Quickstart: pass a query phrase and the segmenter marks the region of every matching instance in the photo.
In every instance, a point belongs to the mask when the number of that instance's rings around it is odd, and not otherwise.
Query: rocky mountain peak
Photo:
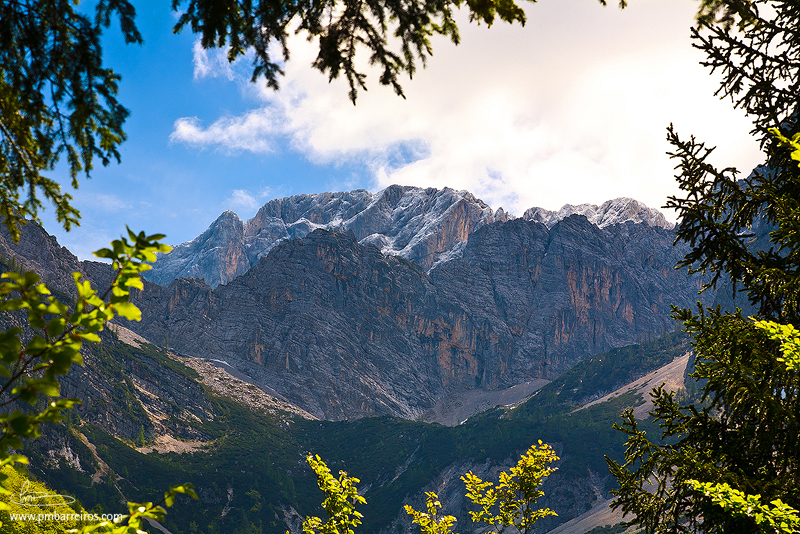
[[[575,214],[584,215],[592,223],[601,228],[627,222],[642,223],[654,227],[660,227],[671,230],[675,225],[669,222],[659,210],[651,208],[633,198],[621,197],[604,202],[601,206],[590,204],[581,204],[577,205],[567,204],[557,211],[551,211],[537,207],[531,208],[525,211],[523,219],[542,223],[551,229],[558,221]]]
[[[496,391],[539,379],[551,379],[579,360],[613,347],[633,343],[673,329],[670,304],[684,306],[696,302],[700,279],[672,269],[687,249],[673,246],[674,232],[645,224],[619,224],[600,228],[584,215],[572,215],[550,227],[520,218],[487,224],[472,232],[459,255],[427,271],[414,262],[381,252],[381,247],[363,238],[363,229],[352,223],[347,232],[317,228],[304,237],[281,241],[243,275],[214,289],[193,279],[174,280],[167,288],[149,284],[136,303],[143,312],[143,320],[127,326],[147,339],[168,339],[177,353],[221,360],[315,416],[329,420],[385,414],[414,419],[434,408],[439,399],[473,390]],[[432,194],[419,190],[401,195],[400,202],[443,201],[441,191]],[[461,197],[448,208],[459,214],[477,207]],[[386,199],[387,210],[361,211],[374,216],[400,214]],[[306,211],[295,215],[295,221],[311,220]],[[396,243],[400,234],[386,233],[381,236]],[[435,212],[439,217],[456,219],[444,210]],[[416,232],[412,238],[431,247]]]
[[[204,278],[206,282],[213,287],[226,282],[246,272],[250,268],[244,245],[244,224],[237,214],[231,210],[226,210],[200,235],[193,240],[174,247],[169,254],[161,255],[153,270],[148,272],[147,280],[164,285],[177,278]]]
[[[470,234],[485,224],[496,221],[492,208],[467,191],[394,185],[376,193],[360,189],[347,192],[330,192],[298,195],[272,200],[266,203],[253,218],[243,223],[232,211],[226,211],[202,234],[193,240],[177,246],[170,254],[163,256],[146,276],[149,281],[164,285],[179,277],[203,277],[211,287],[223,284],[244,273],[279,243],[287,239],[305,237],[316,229],[352,231],[360,243],[376,245],[384,254],[400,256],[416,263],[428,270],[442,260],[457,256]],[[500,220],[507,220],[508,216],[500,210]]]
[[[250,269],[276,245],[287,239],[303,238],[318,229],[352,232],[359,243],[375,245],[383,254],[398,256],[414,262],[427,271],[440,264],[460,257],[470,235],[487,224],[507,222],[516,218],[500,208],[496,211],[467,191],[393,185],[376,193],[361,189],[345,192],[329,192],[297,195],[271,200],[261,207],[254,217],[244,223],[233,211],[227,210],[214,221],[205,232],[193,240],[176,246],[170,254],[163,256],[145,276],[151,281],[165,286],[178,277],[204,278],[211,288],[226,283]],[[600,228],[629,221],[670,229],[671,225],[660,212],[630,198],[618,198],[598,206],[589,204],[566,205],[556,212],[534,207],[526,211],[523,219],[542,223],[551,228],[559,221],[573,214],[584,215],[592,223]]]

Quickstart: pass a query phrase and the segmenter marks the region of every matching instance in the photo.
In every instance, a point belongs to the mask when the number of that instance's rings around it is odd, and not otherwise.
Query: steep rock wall
[[[282,242],[244,275],[215,290],[199,280],[179,279],[164,288],[149,283],[137,302],[145,310],[143,323],[131,323],[130,328],[158,343],[166,341],[181,354],[223,360],[318,417],[340,419],[386,413],[416,419],[445,393],[476,388],[499,389],[536,378],[552,378],[581,359],[616,346],[634,343],[674,329],[669,305],[693,305],[700,281],[672,268],[685,251],[672,246],[673,231],[631,222],[601,229],[577,214],[548,229],[545,225],[519,219],[485,225],[471,235],[461,257],[441,264],[427,274],[421,267],[402,258],[383,255],[376,246],[359,244],[355,234],[316,230],[303,239]]]

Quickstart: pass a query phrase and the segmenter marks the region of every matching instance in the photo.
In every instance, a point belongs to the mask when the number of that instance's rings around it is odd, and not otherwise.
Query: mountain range
[[[279,243],[287,239],[304,237],[316,229],[344,232],[352,231],[360,244],[374,244],[385,255],[395,255],[416,263],[427,271],[439,263],[459,256],[470,234],[487,224],[515,219],[501,208],[496,211],[466,191],[427,189],[394,185],[374,194],[365,190],[294,196],[272,200],[265,204],[252,219],[244,222],[232,211],[226,210],[200,235],[191,241],[176,246],[169,254],[162,257],[145,276],[149,280],[163,286],[180,277],[203,278],[212,288],[225,283],[244,273]],[[584,215],[594,224],[601,228],[630,221],[670,229],[671,225],[658,210],[652,209],[633,199],[619,198],[597,206],[588,204],[566,205],[556,212],[535,208],[527,209],[521,219],[544,223],[549,228],[561,219],[574,214]]]
[[[134,300],[143,311],[144,321],[125,325],[131,330],[180,354],[225,362],[266,390],[323,419],[346,419],[385,414],[411,419],[424,418],[443,400],[473,390],[495,391],[557,376],[585,357],[672,331],[671,305],[688,306],[695,303],[701,279],[672,269],[687,249],[672,245],[675,235],[662,215],[631,199],[617,199],[600,206],[566,206],[556,213],[533,209],[520,219],[490,208],[467,192],[394,186],[374,195],[365,191],[298,196],[270,201],[247,224],[225,211],[204,233],[159,259],[149,278],[165,285],[149,284]],[[168,279],[178,263],[182,272],[207,272],[209,277]],[[221,280],[244,271],[214,288],[204,280]]]
[[[201,235],[159,258],[134,302],[143,310],[142,322],[120,322],[104,335],[103,345],[86,347],[85,367],[77,367],[62,381],[62,394],[84,399],[72,418],[31,444],[32,472],[54,487],[110,510],[123,500],[146,500],[151,492],[190,478],[198,486],[201,502],[170,513],[169,529],[195,520],[195,532],[298,532],[299,516],[315,512],[320,499],[302,457],[311,450],[362,479],[367,502],[365,532],[412,532],[401,504],[422,505],[421,491],[439,491],[446,511],[459,517],[459,532],[471,531],[459,476],[467,470],[492,477],[538,438],[553,444],[563,460],[545,487],[545,503],[560,514],[537,525],[538,533],[604,508],[611,485],[602,455],[620,456],[621,436],[610,428],[623,407],[639,404],[643,386],[627,385],[664,365],[676,366],[673,388],[682,386],[688,346],[672,333],[671,305],[690,306],[719,298],[713,291],[697,296],[702,278],[673,269],[687,249],[674,243],[674,230],[660,213],[628,198],[597,205],[566,206],[555,213],[534,207],[518,218],[490,208],[467,192],[393,186],[375,194],[364,191],[303,195],[270,201],[249,222],[225,212]],[[18,245],[0,232],[0,264],[5,269],[36,269],[64,302],[75,292],[71,272],[80,271],[98,287],[108,286],[113,272],[107,264],[79,260],[36,225],[27,224]],[[21,321],[14,315],[1,318],[4,328]]]

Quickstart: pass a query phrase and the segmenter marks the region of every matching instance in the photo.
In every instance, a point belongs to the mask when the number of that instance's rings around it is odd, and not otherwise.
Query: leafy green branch
[[[409,515],[413,517],[412,523],[419,525],[421,530],[424,534],[448,534],[452,531],[452,527],[456,520],[455,516],[449,515],[440,516],[441,504],[436,493],[432,492],[426,492],[427,500],[426,505],[427,513],[416,510],[409,505],[405,505],[404,509]]]
[[[33,336],[18,326],[0,333],[0,377],[6,378],[0,387],[0,406],[24,403],[32,407],[0,414],[0,467],[28,463],[25,456],[11,453],[10,449],[22,449],[24,439],[33,439],[41,436],[41,423],[62,421],[64,411],[79,403],[79,399],[61,399],[58,376],[67,374],[73,364],[82,365],[81,347],[84,341],[100,343],[99,333],[107,322],[118,316],[131,320],[141,320],[141,311],[129,301],[131,288],[143,289],[141,274],[152,267],[149,263],[155,261],[157,252],[169,252],[170,246],[159,243],[164,235],[137,234],[128,229],[128,237],[113,241],[110,247],[94,252],[97,257],[109,259],[116,274],[108,289],[101,296],[80,273],[73,273],[76,289],[76,300],[72,308],[55,298],[35,272],[3,273],[0,288],[0,313],[26,312],[28,327],[34,331]],[[187,485],[171,489],[164,501],[170,507],[175,492],[194,494]],[[130,510],[144,514],[157,513],[156,508],[147,503]],[[10,493],[3,483],[7,476],[0,472],[0,493]],[[35,408],[41,396],[49,399],[43,410]],[[23,343],[25,336],[31,339]],[[0,510],[6,506],[0,502]]]
[[[545,494],[539,489],[544,479],[557,469],[547,465],[559,459],[551,447],[540,440],[537,445],[532,446],[508,472],[504,471],[500,473],[498,485],[482,480],[470,471],[460,478],[465,483],[467,491],[466,497],[481,509],[477,511],[469,511],[473,522],[481,522],[494,527],[493,532],[501,533],[508,527],[513,527],[520,533],[527,534],[539,518],[557,514],[549,508],[539,509],[535,507],[537,500]],[[409,505],[405,505],[406,512],[414,518],[412,522],[419,525],[423,534],[449,534],[456,519],[452,515],[439,516],[441,505],[435,492],[426,492],[428,513],[418,511]]]
[[[506,527],[513,526],[521,533],[527,534],[539,518],[557,514],[549,508],[541,509],[535,508],[537,500],[545,494],[540,489],[542,481],[557,469],[547,465],[559,459],[551,447],[540,440],[537,445],[532,446],[508,472],[501,472],[498,485],[482,480],[470,471],[462,478],[467,488],[467,498],[482,509],[470,512],[473,522],[481,522],[494,526],[498,533],[503,531]],[[493,512],[496,506],[497,513]]]
[[[164,498],[160,502],[155,504],[151,502],[141,503],[128,502],[129,514],[120,517],[115,521],[103,521],[77,529],[68,531],[73,534],[90,534],[96,532],[107,534],[142,534],[143,520],[163,521],[166,512],[165,507],[172,507],[178,494],[185,494],[194,499],[198,498],[192,484],[185,484],[172,487],[164,494]]]
[[[770,128],[769,132],[777,138],[780,143],[792,149],[791,156],[792,159],[798,162],[800,166],[800,133],[794,134],[791,139],[788,138],[783,135],[778,128]]]
[[[97,159],[104,165],[121,158],[117,147],[126,137],[122,126],[129,112],[117,100],[119,75],[103,65],[100,37],[113,18],[118,18],[126,43],[141,43],[142,39],[134,23],[135,9],[128,0],[101,0],[94,3],[94,20],[75,7],[78,3],[56,0],[33,0],[24,2],[8,1],[0,3],[0,146],[0,214],[14,241],[19,239],[19,225],[25,224],[27,218],[38,222],[38,210],[43,207],[39,194],[54,205],[57,220],[67,230],[79,221],[79,212],[71,204],[72,196],[62,191],[59,182],[42,175],[42,171],[53,170],[62,155],[66,155],[67,165],[73,188],[77,188],[78,173],[90,174]]]
[[[800,332],[791,324],[784,325],[771,321],[755,321],[755,326],[765,332],[770,339],[780,342],[780,349],[783,357],[776,358],[778,362],[783,362],[788,370],[800,370]]]
[[[701,482],[691,478],[685,483],[694,490],[710,498],[716,504],[734,516],[748,517],[753,520],[761,531],[765,533],[788,534],[800,532],[800,512],[777,498],[766,505],[761,502],[761,494],[750,495],[732,487],[727,483]],[[773,321],[755,321],[755,326],[764,332],[770,340],[779,342],[781,351],[784,357],[776,360],[784,363],[789,371],[800,370],[800,332],[791,324],[783,325]]]
[[[689,485],[695,490],[711,498],[713,502],[735,516],[742,516],[752,518],[762,533],[791,534],[800,531],[800,517],[797,510],[777,499],[770,502],[771,506],[761,504],[761,495],[748,495],[736,489],[725,483],[700,482],[696,480],[689,480]]]
[[[348,476],[346,472],[340,471],[338,480],[331,474],[330,470],[318,455],[313,456],[309,454],[305,459],[317,476],[319,488],[325,493],[326,498],[321,505],[329,517],[324,523],[318,516],[307,517],[302,526],[304,533],[309,534],[353,534],[353,529],[362,523],[363,514],[354,509],[356,504],[365,504],[366,500],[358,494],[356,484],[361,481],[357,478]]]

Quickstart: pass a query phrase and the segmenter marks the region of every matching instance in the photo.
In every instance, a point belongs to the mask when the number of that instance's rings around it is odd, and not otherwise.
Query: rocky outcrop
[[[301,238],[318,228],[346,232],[351,230],[361,243],[375,245],[385,254],[397,255],[415,262],[427,270],[435,264],[455,254],[473,231],[496,218],[491,208],[468,192],[443,189],[391,186],[375,194],[363,190],[295,196],[272,200],[263,206],[253,218],[244,223],[232,211],[226,211],[202,234],[190,242],[176,246],[172,252],[161,257],[145,278],[163,286],[180,277],[204,278],[211,287],[226,283],[245,272],[279,243],[287,239]],[[497,221],[508,217],[499,209]]]
[[[244,240],[244,224],[233,211],[227,210],[214,221],[205,232],[190,242],[175,247],[173,251],[166,255],[161,255],[153,270],[146,277],[156,282],[167,282],[182,277],[203,278],[209,284],[215,287],[245,273],[250,267]]]
[[[194,422],[213,420],[218,414],[199,384],[185,373],[179,373],[180,365],[165,366],[152,351],[140,350],[120,342],[114,334],[103,331],[103,346],[86,344],[83,352],[84,366],[73,366],[68,375],[60,379],[62,396],[78,398],[83,402],[75,409],[83,420],[97,425],[113,435],[135,441],[141,429],[146,440],[166,435],[182,439],[204,439],[208,438],[195,428]]]
[[[428,271],[436,265],[459,257],[470,234],[491,222],[507,222],[516,218],[499,208],[496,212],[467,191],[424,189],[394,185],[374,194],[364,190],[295,196],[272,200],[263,206],[252,219],[244,223],[230,210],[226,211],[202,234],[193,240],[175,247],[171,253],[161,256],[153,270],[144,275],[149,280],[163,286],[180,277],[203,278],[212,288],[229,281],[245,272],[279,243],[288,239],[304,237],[317,228],[343,232],[352,231],[360,243],[376,245],[385,255],[396,255],[416,263]],[[599,228],[630,222],[671,229],[673,225],[666,220],[661,212],[630,198],[617,198],[598,206],[589,204],[566,205],[556,212],[538,208],[529,208],[522,219],[543,223],[550,229],[559,221],[573,214],[584,215]]]
[[[393,413],[415,418],[441,389],[434,360],[420,362],[417,356],[423,353],[419,338],[412,334],[415,322],[424,323],[427,305],[432,311],[438,308],[427,299],[434,294],[427,275],[416,266],[397,258],[383,256],[376,247],[358,245],[354,235],[317,230],[302,240],[297,239],[280,244],[246,274],[215,290],[194,279],[179,279],[165,288],[149,284],[137,303],[145,312],[142,324],[130,324],[130,328],[153,340],[169,337],[170,345],[181,354],[224,360],[257,381],[267,384],[292,402],[317,416],[344,418],[376,413]]]
[[[526,210],[522,219],[543,223],[549,228],[553,227],[557,222],[571,215],[577,214],[586,216],[589,221],[601,228],[626,222],[643,223],[649,226],[656,226],[668,229],[673,229],[674,225],[666,220],[663,214],[658,210],[650,208],[644,204],[631,198],[623,197],[607,201],[600,206],[589,204],[572,205],[568,203],[557,211],[549,211],[545,209],[536,207]]]
[[[62,396],[79,398],[83,401],[75,409],[82,419],[97,425],[115,436],[134,441],[142,430],[146,440],[167,436],[182,439],[205,439],[204,435],[196,427],[195,422],[213,420],[218,415],[200,383],[206,380],[235,385],[241,382],[221,370],[206,372],[204,376],[160,350],[123,328],[111,324],[100,334],[103,342],[99,345],[85,342],[81,351],[84,365],[73,365],[68,375],[59,378]],[[34,270],[46,283],[56,298],[68,304],[74,302],[76,287],[71,273],[79,272],[102,292],[110,286],[115,274],[109,264],[79,260],[38,225],[30,223],[22,227],[19,243],[13,243],[4,227],[0,232],[0,261],[5,269]],[[280,418],[291,412],[302,416],[307,414],[258,390],[256,386],[249,386],[247,391],[226,395],[253,410]],[[0,314],[0,330],[14,326],[23,327],[23,339],[32,336],[23,312]],[[190,362],[201,370],[213,366],[203,362]],[[132,335],[128,339],[121,334]],[[220,389],[211,385],[213,391]]]
[[[84,272],[80,261],[65,247],[60,246],[56,238],[48,234],[40,225],[30,222],[20,227],[20,241],[14,244],[4,224],[0,226],[0,261],[8,270],[34,271],[47,282],[49,289],[65,294],[73,294],[75,290],[75,284],[71,272]]]
[[[669,305],[693,306],[701,280],[672,268],[686,250],[672,246],[673,232],[657,225],[628,222],[600,227],[581,215],[571,215],[548,228],[545,224],[503,216],[493,223],[478,202],[451,191],[387,188],[377,201],[364,192],[270,202],[257,217],[260,227],[244,225],[229,211],[198,248],[214,263],[231,249],[231,267],[244,257],[242,250],[209,246],[220,236],[262,235],[270,220],[300,220],[309,215],[320,224],[347,218],[362,235],[317,229],[304,237],[282,241],[244,273],[216,289],[201,278],[180,278],[165,287],[150,283],[135,298],[144,313],[144,321],[126,325],[144,337],[186,355],[225,361],[265,391],[322,418],[345,419],[375,414],[420,418],[446,395],[476,389],[495,391],[538,379],[551,379],[582,359],[614,347],[634,343],[674,329]],[[79,261],[39,228],[29,225],[19,246],[0,239],[0,252],[17,255],[19,264],[36,269],[68,293],[72,270],[81,270],[99,287],[106,287],[113,276],[107,264]],[[405,250],[443,250],[458,239],[452,255],[429,270],[400,256],[387,255],[363,233],[378,226]],[[411,232],[411,219],[418,228],[450,229],[446,232]],[[129,386],[140,393],[150,387],[144,379]],[[481,226],[464,235],[465,220]],[[425,223],[419,213],[444,214]],[[440,208],[424,207],[425,203],[441,204]]]
[[[517,219],[485,225],[470,236],[461,257],[440,264],[428,273],[414,262],[383,254],[376,246],[359,244],[356,234],[316,230],[304,238],[282,242],[244,275],[215,289],[197,279],[179,279],[165,287],[149,284],[138,300],[146,319],[129,327],[151,340],[169,339],[171,347],[185,355],[223,360],[317,417],[339,419],[386,413],[408,418],[418,418],[444,394],[477,388],[495,390],[539,378],[552,378],[581,359],[616,346],[630,344],[674,329],[669,306],[693,304],[700,281],[672,268],[684,250],[672,247],[673,233],[661,227],[630,223],[600,228],[578,214],[562,220],[550,229],[543,224]]]
[[[510,358],[507,375],[517,377],[552,378],[581,359],[613,347],[637,343],[643,339],[674,330],[674,323],[670,317],[671,305],[694,305],[701,279],[674,270],[674,264],[687,252],[683,246],[672,247],[674,233],[661,227],[630,223],[599,228],[580,215],[573,215],[559,222],[549,230],[545,226],[517,219],[504,224],[493,224],[479,230],[471,237],[462,257],[441,265],[430,274],[446,301],[458,301],[475,323],[486,325],[502,339],[514,340],[514,357]],[[509,383],[501,381],[486,386],[495,388]]]

